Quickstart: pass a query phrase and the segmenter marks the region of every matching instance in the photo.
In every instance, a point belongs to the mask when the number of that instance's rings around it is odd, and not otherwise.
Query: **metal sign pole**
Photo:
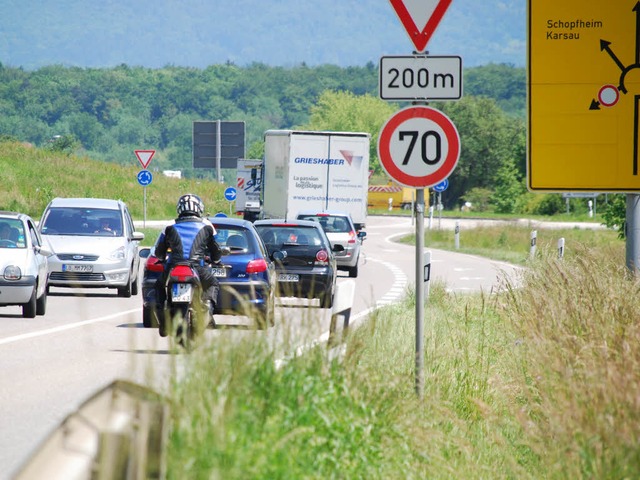
[[[416,329],[415,346],[416,350],[415,357],[415,387],[418,397],[422,400],[424,388],[424,374],[423,370],[424,362],[423,326],[424,320],[424,209],[425,205],[424,200],[424,189],[417,189],[415,212],[416,218],[416,260],[415,264],[416,270],[415,280],[416,292]]]
[[[637,277],[640,267],[640,263],[639,259],[640,253],[640,208],[639,204],[640,200],[640,195],[636,194],[626,194],[626,224],[625,228],[626,240],[626,266],[632,276]]]
[[[218,182],[222,184],[221,175],[221,122],[219,119],[216,123],[216,162],[217,174],[216,172]]]
[[[145,185],[143,188],[143,228],[146,228],[147,208],[147,188]]]

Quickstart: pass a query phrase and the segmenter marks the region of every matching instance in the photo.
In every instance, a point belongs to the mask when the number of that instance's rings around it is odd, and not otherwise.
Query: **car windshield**
[[[252,242],[249,241],[250,232],[245,229],[235,228],[228,226],[214,225],[216,230],[215,241],[222,247],[229,247],[232,254],[237,253],[252,253]]]
[[[320,223],[325,232],[330,233],[347,233],[353,230],[348,219],[343,216],[321,214],[315,215],[308,215],[300,215],[299,218],[304,220],[308,220]]]
[[[24,229],[22,222],[18,219],[0,219],[0,248],[26,248],[26,245]]]
[[[308,246],[322,246],[322,240],[317,229],[311,227],[290,225],[285,226],[265,225],[255,226],[270,252],[281,250],[285,247]]]
[[[118,210],[102,209],[73,208],[67,207],[55,207],[50,209],[46,217],[43,221],[42,234],[47,235],[112,236],[122,236],[123,229],[121,217]]]

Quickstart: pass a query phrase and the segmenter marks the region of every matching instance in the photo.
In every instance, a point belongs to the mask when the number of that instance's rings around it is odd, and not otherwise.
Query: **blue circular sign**
[[[221,212],[217,213],[216,212],[215,217],[217,217],[226,218],[227,216],[227,215]]]
[[[148,170],[144,169],[146,170],[141,170],[137,175],[137,179],[139,184],[142,186],[147,186],[152,183],[153,178],[152,173]]]
[[[225,199],[226,199],[231,202],[235,200],[237,196],[237,192],[235,188],[233,187],[229,187],[225,189],[224,193]]]
[[[444,191],[448,188],[449,184],[449,183],[448,179],[446,179],[432,187],[434,191],[439,192],[439,193]]]

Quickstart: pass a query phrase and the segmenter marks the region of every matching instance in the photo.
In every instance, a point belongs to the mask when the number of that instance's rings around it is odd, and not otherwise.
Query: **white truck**
[[[263,160],[259,159],[238,159],[237,164],[236,196],[235,203],[237,213],[242,213],[244,218],[252,221],[258,218],[261,211],[260,204],[262,181]]]
[[[303,210],[334,211],[346,212],[350,214],[357,230],[364,228],[367,215],[367,202],[369,171],[370,134],[357,132],[304,131],[295,130],[267,130],[264,135],[265,145],[262,198],[263,204],[263,217],[268,218],[276,218],[295,219],[298,213]]]

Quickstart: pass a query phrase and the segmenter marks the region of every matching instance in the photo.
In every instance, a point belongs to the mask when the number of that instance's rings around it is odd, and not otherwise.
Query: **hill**
[[[0,19],[0,63],[32,70],[47,65],[87,67],[113,67],[121,64],[158,68],[170,65],[202,68],[210,65],[230,62],[240,66],[258,62],[273,66],[317,65],[362,66],[372,62],[376,65],[382,55],[411,55],[413,46],[389,2],[382,0],[286,0],[267,2],[256,0],[236,0],[232,2],[149,0],[88,2],[84,0],[65,0],[61,2],[44,2],[37,0],[24,0],[20,2],[4,2]],[[504,63],[522,67],[525,63],[526,2],[522,0],[457,0],[452,3],[428,45],[432,54],[462,56],[464,66]]]

